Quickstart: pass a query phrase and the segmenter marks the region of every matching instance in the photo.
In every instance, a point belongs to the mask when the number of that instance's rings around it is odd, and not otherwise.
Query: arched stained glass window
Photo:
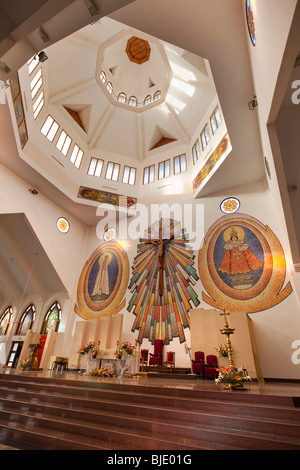
[[[6,335],[11,320],[12,312],[12,307],[10,306],[6,308],[6,309],[0,318],[0,336],[2,336]]]
[[[144,100],[144,105],[146,105],[150,103],[151,103],[151,99],[152,99],[150,95],[147,95]]]
[[[54,329],[56,333],[57,332],[59,327],[59,325],[61,318],[61,308],[59,303],[58,302],[54,302],[46,313],[43,324],[41,334],[48,334],[49,330]]]
[[[26,334],[27,330],[31,329],[35,318],[35,308],[33,304],[30,304],[23,313],[21,318],[17,329],[16,334],[22,336]]]

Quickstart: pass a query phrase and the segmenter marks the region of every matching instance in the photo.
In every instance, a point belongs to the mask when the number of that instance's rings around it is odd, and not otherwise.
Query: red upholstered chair
[[[209,355],[206,357],[205,372],[205,378],[211,378],[215,379],[217,376],[217,357],[214,355]]]
[[[163,340],[155,340],[154,345],[154,354],[150,353],[149,364],[149,366],[156,365],[163,365],[163,348],[164,344]]]
[[[167,370],[170,366],[170,372],[172,372],[172,369],[175,368],[175,352],[173,352],[169,351],[168,353],[167,351],[167,360],[163,362],[164,368],[165,366]]]
[[[143,371],[145,364],[147,367],[148,361],[148,356],[149,350],[147,349],[142,349],[141,351],[140,364],[142,367],[142,371]]]
[[[196,359],[192,360],[192,370],[194,374],[197,374],[203,376],[204,374],[204,369],[205,359],[204,352],[200,351],[196,351],[195,354],[195,358]]]

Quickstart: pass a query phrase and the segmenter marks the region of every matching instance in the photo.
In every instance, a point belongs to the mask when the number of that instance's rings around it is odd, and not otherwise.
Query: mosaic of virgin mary
[[[74,307],[75,312],[84,319],[97,318],[103,316],[116,314],[124,307],[125,303],[124,295],[127,287],[129,272],[129,266],[127,253],[124,250],[117,242],[105,242],[93,252],[89,259],[85,264],[78,283],[77,294],[77,303]]]

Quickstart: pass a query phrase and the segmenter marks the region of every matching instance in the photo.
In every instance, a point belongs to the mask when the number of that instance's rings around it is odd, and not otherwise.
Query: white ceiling
[[[203,0],[189,1],[189,9],[179,1],[137,0],[110,15],[114,19],[103,18],[96,24],[87,26],[63,40],[45,49],[49,57],[45,63],[47,87],[51,104],[70,125],[71,119],[61,106],[67,105],[83,109],[86,105],[89,109],[87,132],[76,129],[86,145],[111,155],[117,155],[125,162],[148,162],[153,158],[150,149],[160,134],[178,139],[176,144],[194,144],[191,140],[204,113],[215,94],[215,84],[233,149],[229,156],[201,192],[201,197],[257,181],[265,177],[265,172],[261,150],[256,111],[249,111],[247,103],[254,95],[248,51],[249,43],[245,21],[244,1],[229,0],[225,3],[215,0],[208,3]],[[110,44],[111,39],[125,29],[133,33],[135,27],[140,35],[152,39],[153,43],[163,45],[169,59],[193,73],[196,79],[189,77],[182,81],[195,86],[193,97],[184,96],[184,109],[179,113],[169,101],[139,113],[112,104],[95,79],[96,67],[99,67],[99,44]],[[96,223],[95,209],[71,200],[55,187],[53,183],[18,158],[14,142],[10,144],[7,136],[11,135],[11,124],[6,120],[7,131],[2,127],[4,147],[11,145],[10,159],[6,151],[1,153],[0,158],[2,162],[27,179],[28,183],[36,187],[88,226]],[[178,98],[182,98],[182,92],[171,85],[168,90]],[[206,62],[201,57],[208,58],[213,80]],[[77,84],[83,84],[80,91],[75,92]],[[7,111],[2,108],[1,113],[5,117]],[[129,63],[138,69],[143,66]]]

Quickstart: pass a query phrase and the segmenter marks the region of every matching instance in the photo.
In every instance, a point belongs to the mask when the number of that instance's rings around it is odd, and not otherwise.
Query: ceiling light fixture
[[[29,190],[33,195],[37,195],[38,194],[38,190],[30,188]]]
[[[258,106],[258,102],[256,96],[254,96],[252,100],[248,103],[248,106],[249,110],[254,110],[256,106],[257,107]]]
[[[38,53],[37,57],[38,57],[39,62],[41,62],[41,63],[46,61],[48,58],[48,57],[44,51],[40,51],[42,52]]]

